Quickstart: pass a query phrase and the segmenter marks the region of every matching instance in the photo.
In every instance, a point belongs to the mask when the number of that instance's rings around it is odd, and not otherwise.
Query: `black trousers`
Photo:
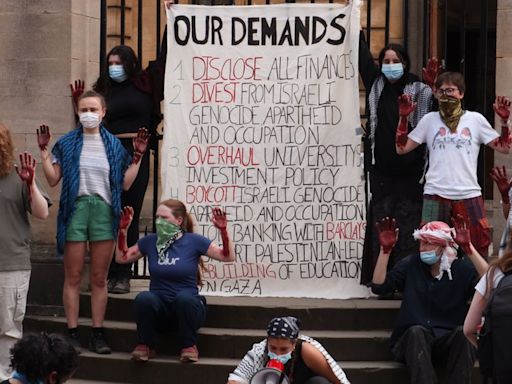
[[[145,193],[149,182],[150,160],[149,149],[143,156],[138,174],[131,187],[128,191],[124,191],[121,197],[122,203],[122,207],[129,206],[133,207],[134,211],[133,219],[127,234],[127,245],[130,247],[137,243],[139,236],[139,221]],[[113,258],[109,271],[109,279],[115,279],[130,278],[132,275],[132,263],[126,264],[120,264],[115,262]],[[132,139],[120,139],[123,145],[133,156],[133,150]]]
[[[409,370],[412,384],[433,384],[438,382],[438,380],[434,365],[444,366],[447,376],[447,383],[454,384],[469,384],[471,381],[471,375],[475,359],[475,350],[463,334],[462,327],[459,327],[450,332],[438,337],[434,335],[433,331],[422,326],[417,325],[409,328],[394,345],[392,351],[395,359],[406,364]]]

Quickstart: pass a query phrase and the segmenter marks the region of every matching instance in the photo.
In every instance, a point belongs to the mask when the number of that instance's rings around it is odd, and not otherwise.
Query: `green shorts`
[[[90,196],[79,196],[75,202],[75,210],[66,230],[66,241],[96,241],[113,240],[114,236],[112,226],[114,218],[111,207],[100,197],[96,195]]]

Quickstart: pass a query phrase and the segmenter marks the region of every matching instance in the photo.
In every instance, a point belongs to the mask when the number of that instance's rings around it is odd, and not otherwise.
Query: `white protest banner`
[[[358,76],[359,0],[346,4],[290,4],[259,6],[206,6],[172,5],[168,11],[168,50],[165,87],[165,122],[161,169],[162,197],[183,200],[196,222],[196,232],[221,243],[220,236],[210,220],[212,207],[218,207],[228,212],[229,234],[235,246],[236,262],[229,264],[207,259],[202,293],[209,295],[233,295],[334,298],[367,297],[368,289],[359,285],[363,240],[365,229],[364,189],[361,179],[360,137],[355,131],[360,126]]]

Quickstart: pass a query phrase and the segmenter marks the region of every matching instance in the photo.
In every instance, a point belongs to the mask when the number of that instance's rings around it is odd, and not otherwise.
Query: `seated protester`
[[[134,303],[137,324],[138,344],[132,352],[132,360],[145,362],[156,355],[155,347],[159,331],[176,330],[178,343],[181,350],[180,361],[185,363],[198,361],[197,334],[205,320],[207,310],[206,299],[199,294],[198,286],[202,285],[201,271],[203,267],[202,255],[223,262],[231,262],[235,260],[235,253],[227,231],[227,220],[225,212],[218,208],[212,208],[212,223],[220,231],[222,246],[217,245],[214,241],[193,232],[194,223],[182,201],[170,199],[161,202],[156,211],[156,234],[151,234],[142,238],[132,247],[127,247],[127,232],[133,218],[133,208],[125,207],[121,216],[116,258],[117,263],[131,263],[143,257],[147,257],[150,276],[149,291],[139,293],[136,297]]]
[[[12,347],[10,351],[11,355],[11,365],[14,371],[11,378],[1,382],[0,384],[29,384],[33,383],[44,384],[58,384],[66,382],[74,373],[77,367],[78,359],[78,355],[73,345],[64,337],[56,334],[50,334],[42,333],[40,334],[27,334]]]
[[[473,294],[476,279],[487,271],[488,265],[472,244],[466,222],[459,216],[455,222],[455,239],[452,235],[454,230],[444,223],[436,221],[428,223],[414,232],[414,238],[420,241],[420,252],[409,256],[398,263],[387,273],[387,261],[399,234],[394,219],[386,218],[377,224],[381,248],[374,274],[372,288],[373,293],[381,295],[396,290],[403,292],[403,300],[391,338],[391,351],[397,361],[404,362],[409,369],[412,383],[419,384],[429,384],[437,382],[433,361],[445,361],[449,383],[470,383],[475,354],[474,348],[466,339],[462,331],[462,326],[467,310],[467,303]],[[456,242],[461,246],[471,262],[465,258],[457,259]]]
[[[248,351],[236,369],[229,375],[228,384],[248,383],[257,372],[266,367],[269,360],[278,360],[284,364],[284,372],[293,384],[311,384],[350,383],[344,372],[324,348],[316,340],[304,335],[299,335],[299,320],[294,317],[279,317],[271,320],[267,327],[267,339],[253,345],[252,349]]]

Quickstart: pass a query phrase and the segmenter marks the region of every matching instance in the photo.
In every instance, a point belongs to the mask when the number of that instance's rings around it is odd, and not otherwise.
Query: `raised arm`
[[[440,71],[440,65],[437,58],[433,57],[428,59],[427,64],[422,70],[422,74],[424,83],[428,85],[432,90],[434,93],[436,79]]]
[[[389,261],[389,257],[395,244],[397,242],[399,230],[396,226],[396,222],[394,218],[386,217],[376,224],[380,246],[380,251],[374,271],[372,283],[377,284],[383,284],[386,278],[387,270],[387,266]]]
[[[212,213],[212,222],[216,228],[220,231],[222,240],[222,248],[212,241],[207,251],[207,256],[213,259],[226,262],[230,262],[235,260],[235,255],[233,245],[229,237],[227,230],[227,220],[225,212],[217,208],[213,208]]]
[[[510,202],[509,193],[512,183],[509,179],[504,165],[501,167],[497,166],[492,168],[490,175],[496,184],[500,192],[502,201],[502,211],[505,219],[507,219],[509,214],[510,208]]]
[[[131,263],[137,260],[143,256],[140,252],[137,244],[129,248],[128,249],[127,242],[127,232],[133,218],[133,212],[134,212],[132,207],[124,207],[121,213],[117,243],[115,250],[115,258],[116,262],[122,264]]]
[[[452,221],[456,232],[454,240],[463,250],[472,262],[480,277],[485,273],[486,273],[489,267],[488,264],[475,248],[471,242],[470,233],[469,227],[466,221],[461,215],[457,215]]]
[[[399,121],[396,132],[396,136],[395,140],[396,150],[397,154],[402,155],[407,153],[413,150],[419,146],[419,144],[415,142],[408,137],[408,118],[409,114],[413,112],[416,108],[416,103],[413,102],[410,96],[411,95],[403,94],[398,98],[399,112]]]
[[[134,156],[133,154],[132,164],[128,168],[125,173],[123,185],[123,190],[129,190],[137,175],[140,168],[140,161],[143,156],[147,150],[150,134],[146,128],[140,128],[137,133],[137,136],[133,138]]]
[[[380,72],[378,67],[375,63],[372,56],[368,45],[365,38],[364,32],[360,30],[359,46],[358,69],[366,90],[369,91],[374,81],[378,76]]]
[[[36,130],[37,136],[38,145],[40,149],[40,155],[44,173],[48,183],[52,187],[57,185],[61,178],[61,167],[57,164],[52,164],[49,151],[48,150],[48,146],[51,140],[51,133],[49,127],[46,125],[40,125],[40,128]]]
[[[30,211],[33,216],[40,219],[45,219],[48,217],[49,211],[48,203],[41,193],[35,181],[35,170],[36,162],[30,153],[26,152],[19,155],[20,163],[20,167],[16,166],[16,170],[21,180],[26,183],[28,190],[28,196],[30,204]]]
[[[80,79],[74,81],[74,86],[72,82],[70,85],[73,106],[75,114],[76,115],[78,115],[78,101],[79,97],[83,94],[85,85],[84,81]]]
[[[512,142],[512,138],[510,134],[509,124],[509,120],[511,107],[511,101],[506,97],[502,96],[498,96],[495,101],[493,105],[494,110],[500,119],[501,125],[501,133],[500,137],[494,140],[488,144],[491,148],[501,153],[509,154],[510,148]]]

